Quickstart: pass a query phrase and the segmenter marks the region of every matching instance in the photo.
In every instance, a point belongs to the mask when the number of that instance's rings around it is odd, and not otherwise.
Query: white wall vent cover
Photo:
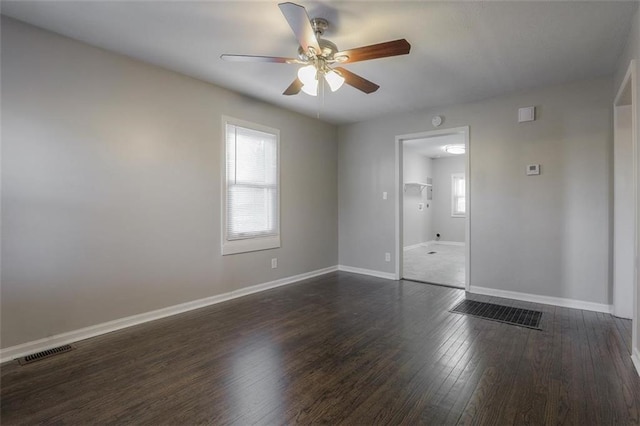
[[[533,121],[535,120],[535,107],[526,107],[522,108],[519,108],[518,113],[518,123]]]

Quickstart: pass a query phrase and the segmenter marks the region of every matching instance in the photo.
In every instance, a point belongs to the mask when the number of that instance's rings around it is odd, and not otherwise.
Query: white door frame
[[[465,290],[470,291],[470,259],[471,255],[470,248],[471,244],[470,235],[471,212],[470,191],[470,149],[469,126],[463,126],[454,128],[444,129],[411,134],[399,135],[395,137],[395,173],[396,195],[395,222],[395,256],[396,260],[395,279],[398,280],[402,278],[403,270],[403,192],[403,142],[407,140],[421,139],[438,136],[443,136],[455,134],[464,134],[466,153],[465,176],[465,182],[467,198],[466,201],[466,207],[467,211],[465,219]]]
[[[617,121],[618,107],[629,105],[629,98],[623,99],[629,89],[631,93],[632,136],[633,174],[633,184],[632,191],[633,195],[634,223],[633,235],[635,236],[634,247],[634,258],[635,271],[633,271],[633,307],[632,330],[632,353],[631,355],[637,371],[640,375],[640,355],[638,337],[639,336],[638,311],[640,304],[638,300],[639,294],[638,286],[640,279],[639,274],[640,270],[640,266],[638,262],[638,256],[640,253],[640,240],[639,197],[638,172],[640,159],[638,147],[637,128],[637,97],[636,64],[634,59],[630,63],[624,78],[619,88],[613,104],[614,116],[614,142]]]

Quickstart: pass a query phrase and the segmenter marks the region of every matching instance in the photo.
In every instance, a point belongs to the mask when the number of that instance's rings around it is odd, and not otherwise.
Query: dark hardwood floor
[[[630,360],[630,322],[605,314],[485,297],[476,299],[543,311],[542,332],[447,312],[465,293],[460,290],[406,281],[395,282],[347,273],[334,273],[79,342],[74,351],[25,366],[12,362],[1,366],[1,424],[55,423],[60,424],[315,424],[524,424],[622,425],[640,423],[640,380]]]

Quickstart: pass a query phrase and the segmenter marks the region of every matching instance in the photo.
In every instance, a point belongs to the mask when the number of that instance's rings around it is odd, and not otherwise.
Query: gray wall
[[[440,241],[459,242],[465,242],[465,217],[451,217],[451,198],[452,188],[451,175],[454,173],[465,173],[466,160],[464,155],[462,156],[448,157],[444,157],[433,159],[434,180],[433,185],[433,234],[430,239],[435,239],[435,234],[440,232],[441,236]]]
[[[1,54],[2,90],[2,285],[1,294],[2,348],[52,335],[337,264],[337,140],[336,127],[250,99],[206,83],[122,57],[3,17]],[[222,113],[273,127],[281,130],[282,248],[222,257],[220,248],[221,122]],[[270,269],[270,258],[279,257],[278,269]]]
[[[403,231],[404,238],[403,243],[405,247],[411,246],[429,241],[432,231],[433,210],[431,201],[427,199],[427,187],[421,191],[416,187],[408,187],[403,194],[403,201],[404,205],[403,212],[404,216],[403,225]],[[403,149],[403,166],[404,182],[419,182],[426,183],[428,177],[433,177],[432,172],[432,159],[424,156],[409,148]],[[418,210],[418,203],[423,203],[423,210]]]
[[[413,112],[339,127],[339,230],[340,264],[392,273],[397,259],[384,263],[384,252],[394,252],[395,238],[394,136],[430,131],[429,117],[442,113],[447,128],[470,125],[471,201],[471,285],[490,288],[609,304],[611,300],[609,253],[612,125],[611,120],[612,85],[611,79],[598,79],[511,95],[474,103]],[[532,105],[537,107],[537,122],[517,124],[517,108]],[[542,175],[530,178],[525,175],[526,164],[541,163]],[[382,191],[389,191],[389,200],[382,200]]]
[[[625,49],[619,61],[613,87],[614,96],[623,81],[631,60],[636,60],[636,101],[640,102],[640,23],[640,10],[636,10],[625,48]],[[636,291],[635,316],[633,327],[635,351],[638,351],[638,347],[640,340],[640,324],[638,320],[640,319],[640,290]],[[636,281],[640,286],[640,264],[636,264]],[[640,123],[640,105],[636,105],[637,111],[636,123]],[[640,228],[636,228],[636,241],[640,241]],[[636,164],[640,164],[640,148],[637,152]],[[640,201],[640,185],[636,185],[638,193],[637,197]],[[640,209],[636,212],[639,216],[636,223],[640,223]],[[640,357],[640,353],[636,353],[636,357]],[[638,255],[635,260],[638,262]],[[637,139],[640,135],[636,135]]]

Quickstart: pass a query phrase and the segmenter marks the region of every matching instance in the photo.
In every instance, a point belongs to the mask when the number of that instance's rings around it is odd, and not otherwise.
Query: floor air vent
[[[449,311],[451,312],[469,315],[500,322],[529,328],[533,329],[540,330],[539,324],[542,316],[542,312],[488,303],[469,300],[464,300]]]
[[[438,252],[434,251],[431,251],[426,254],[435,254]]]
[[[71,345],[65,345],[50,349],[36,353],[28,355],[18,360],[21,365],[25,365],[47,358],[63,353],[68,352],[74,349]]]

